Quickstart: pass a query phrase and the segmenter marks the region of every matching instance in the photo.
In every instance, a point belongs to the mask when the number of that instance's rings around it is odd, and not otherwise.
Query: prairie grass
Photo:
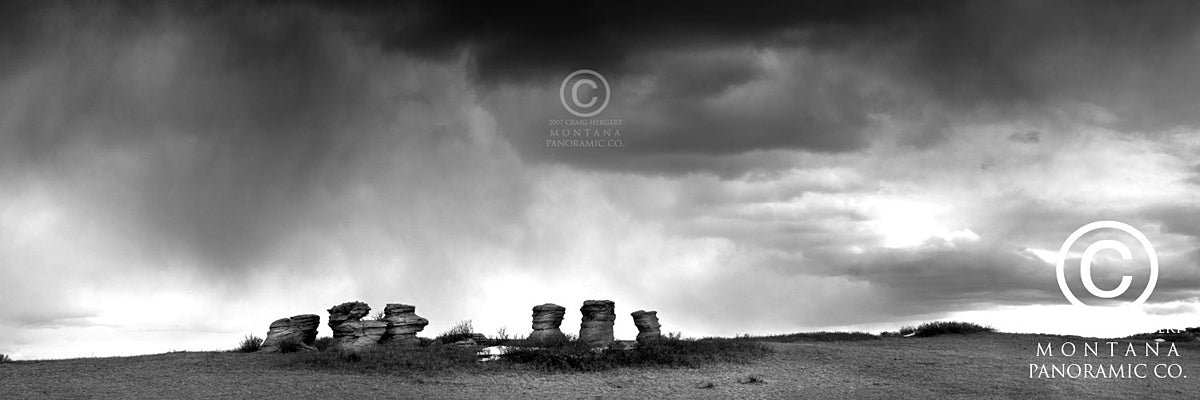
[[[640,344],[631,350],[609,350],[598,351],[579,341],[570,341],[562,346],[549,348],[513,348],[501,358],[502,362],[548,371],[599,371],[623,367],[676,367],[693,368],[708,364],[725,362],[740,363],[748,362],[770,353],[770,349],[758,342],[723,338],[683,339],[676,337],[665,337],[658,340]]]
[[[332,370],[361,373],[405,374],[416,372],[503,370],[508,369],[549,371],[553,372],[600,371],[624,367],[675,367],[692,368],[708,364],[725,362],[746,363],[770,353],[769,348],[759,342],[730,339],[682,339],[665,337],[660,340],[639,345],[631,350],[596,349],[578,341],[570,341],[558,347],[510,347],[495,361],[479,362],[478,347],[445,345],[436,339],[414,346],[381,346],[377,349],[353,353],[344,353],[336,351],[303,352],[278,360],[286,365],[323,370]]]
[[[331,350],[319,352],[301,352],[279,360],[285,364],[321,370],[330,370],[361,373],[405,374],[415,372],[460,371],[474,370],[481,367],[477,359],[476,352],[473,348],[454,346],[432,345],[430,346],[381,346],[376,350],[348,353]]]

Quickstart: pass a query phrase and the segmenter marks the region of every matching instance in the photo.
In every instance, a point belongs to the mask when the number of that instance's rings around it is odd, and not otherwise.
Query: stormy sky
[[[1200,43],[1199,5],[1188,2],[770,2],[625,4],[620,2],[527,2],[478,6],[452,2],[9,2],[0,6],[0,352],[19,359],[227,349],[249,332],[262,336],[273,319],[324,310],[342,301],[363,300],[379,311],[388,302],[412,303],[431,323],[422,335],[432,336],[467,318],[483,333],[529,333],[530,307],[551,301],[569,308],[562,330],[576,333],[583,299],[616,301],[618,339],[636,335],[628,314],[641,308],[658,310],[664,330],[692,337],[828,329],[892,330],[913,322],[950,318],[989,324],[1005,331],[1113,335],[1200,324]],[[1134,277],[1129,295],[1083,308],[1067,303],[1054,276],[1058,249],[1074,229],[1098,219],[1127,222],[1150,238],[1162,266],[1156,289],[1145,305],[1124,306],[1147,285],[1146,253],[1135,247],[1132,261],[1100,256],[1093,272],[1098,287],[1113,288],[1124,274]],[[578,119],[563,108],[559,84],[580,68],[597,71],[610,83],[609,104],[595,119],[620,120],[621,147],[550,146],[549,122]],[[1069,253],[1076,264],[1085,244],[1115,236],[1098,232]],[[1077,268],[1067,267],[1075,294],[1085,294]]]

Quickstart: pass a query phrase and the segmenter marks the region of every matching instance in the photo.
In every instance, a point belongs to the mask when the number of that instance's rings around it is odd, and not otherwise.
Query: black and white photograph
[[[1200,399],[1200,3],[1191,1],[1028,0],[642,1],[0,0],[0,399]]]

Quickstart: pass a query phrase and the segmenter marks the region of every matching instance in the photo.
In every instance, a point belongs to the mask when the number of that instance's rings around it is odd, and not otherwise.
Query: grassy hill
[[[1127,398],[1196,399],[1200,393],[1200,342],[1174,342],[1178,356],[1144,356],[1140,349],[1149,341],[1137,339],[1104,339],[986,332],[968,335],[950,334],[923,338],[882,337],[859,334],[801,334],[767,338],[743,338],[735,340],[759,342],[770,350],[749,360],[719,361],[691,367],[624,367],[592,372],[567,372],[505,366],[427,371],[356,372],[337,368],[315,368],[305,361],[305,353],[277,354],[218,352],[181,352],[146,356],[15,362],[0,364],[1,398],[256,398],[267,399],[334,398],[493,399],[497,398],[608,399],[672,398],[701,399],[762,398],[877,399],[897,398],[1020,399],[1123,399]],[[1186,378],[1106,379],[1031,379],[1029,363],[1177,364]],[[1068,341],[1076,345],[1111,341],[1138,346],[1138,356],[1038,357],[1036,346],[1050,344],[1058,348]]]

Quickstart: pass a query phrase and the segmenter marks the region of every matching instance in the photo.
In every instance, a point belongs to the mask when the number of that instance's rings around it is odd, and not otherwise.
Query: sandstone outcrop
[[[383,321],[387,323],[386,330],[382,339],[383,343],[388,343],[404,345],[413,345],[419,342],[415,335],[419,332],[422,331],[429,322],[428,320],[419,316],[415,312],[415,306],[403,304],[387,304],[385,308]]]
[[[581,308],[582,318],[579,340],[591,347],[606,347],[612,344],[614,339],[613,332],[613,327],[615,320],[615,302],[607,300],[586,300]]]
[[[259,351],[266,352],[277,352],[281,351],[280,345],[286,342],[296,344],[295,350],[315,350],[313,344],[316,338],[320,319],[319,315],[303,314],[277,320],[271,323],[266,338],[262,343]]]
[[[328,324],[332,329],[344,323],[350,321],[357,321],[368,315],[371,309],[366,303],[356,301],[354,302],[348,302],[337,305],[327,310],[330,315]]]
[[[330,316],[328,324],[333,332],[333,341],[331,348],[347,352],[356,352],[369,349],[378,345],[388,328],[388,323],[384,321],[364,321],[360,320],[370,312],[370,308],[367,304],[360,302],[346,302],[329,309]]]
[[[649,311],[639,310],[631,313],[635,325],[639,331],[636,338],[637,342],[642,343],[648,341],[657,340],[661,338],[660,326],[657,315],[657,311]]]
[[[533,307],[532,319],[532,327],[533,331],[528,338],[532,345],[545,347],[558,345],[566,342],[566,335],[559,329],[565,314],[566,308],[555,304],[548,303]]]

